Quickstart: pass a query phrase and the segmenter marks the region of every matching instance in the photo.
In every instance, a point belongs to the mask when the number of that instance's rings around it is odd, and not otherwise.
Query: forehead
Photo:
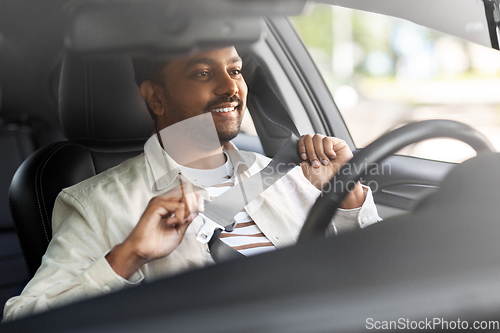
[[[237,63],[241,63],[242,61],[234,47],[228,47],[201,52],[188,57],[175,59],[170,63],[173,63],[174,67],[181,70],[188,70],[192,67],[200,64],[213,65],[220,65],[225,66]]]

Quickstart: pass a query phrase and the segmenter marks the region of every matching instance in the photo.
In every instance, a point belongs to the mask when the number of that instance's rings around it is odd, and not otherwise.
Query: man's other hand
[[[324,188],[329,182],[338,172],[342,166],[352,158],[353,154],[346,142],[340,139],[319,134],[312,135],[308,134],[300,137],[298,145],[298,150],[303,161],[301,167],[305,177],[319,190],[324,190]],[[340,208],[349,209],[361,207],[365,199],[365,193],[359,181],[354,189],[346,198]]]
[[[150,261],[167,256],[174,251],[181,242],[188,227],[199,212],[203,211],[203,198],[192,190],[192,186],[185,181],[182,185],[160,196],[152,198],[135,228],[123,243],[114,247],[106,258],[115,272],[126,279],[130,278],[141,266]]]

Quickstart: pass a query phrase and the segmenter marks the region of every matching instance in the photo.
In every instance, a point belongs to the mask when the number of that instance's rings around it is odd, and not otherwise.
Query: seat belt
[[[213,235],[208,244],[210,254],[215,263],[219,264],[226,261],[234,259],[243,258],[246,256],[233,248],[222,241],[219,237],[222,231],[221,229],[216,229]]]
[[[269,84],[260,68],[255,73],[256,82],[254,86],[258,88],[251,90],[255,102],[263,115],[269,120],[287,130],[292,132],[290,137],[275,155],[270,163],[258,173],[242,181],[220,196],[206,204],[204,212],[199,214],[205,221],[195,238],[202,243],[208,243],[211,255],[215,262],[219,263],[231,259],[243,257],[245,256],[220,240],[219,236],[222,231],[232,231],[235,226],[234,216],[242,210],[245,206],[292,169],[302,162],[297,148],[299,132],[285,108]],[[272,116],[264,112],[264,110],[274,110]]]
[[[292,119],[278,96],[276,92],[268,82],[269,82],[261,68],[257,68],[255,71],[254,78],[250,92],[259,112],[261,114],[270,121],[295,135],[300,138],[300,134]],[[267,112],[264,110],[273,110],[273,112]]]
[[[199,214],[204,219],[204,223],[197,234],[196,239],[204,244],[208,243],[214,234],[214,230],[218,229],[231,232],[235,228],[234,216],[238,213],[251,201],[281,178],[302,161],[297,149],[298,137],[292,134],[268,165],[259,172],[242,181],[221,195],[210,202],[206,203],[204,212]]]
[[[302,161],[297,149],[298,138],[293,134],[291,136],[266,167],[256,174],[242,181],[221,195],[210,202],[206,203],[204,212],[198,214],[203,218],[204,222],[196,237],[197,240],[204,244],[208,243],[209,249],[213,260],[218,263],[233,259],[241,258],[245,256],[219,239],[219,236],[222,231],[233,231],[236,224],[233,217],[238,213],[250,202],[261,194],[268,188],[285,175]]]

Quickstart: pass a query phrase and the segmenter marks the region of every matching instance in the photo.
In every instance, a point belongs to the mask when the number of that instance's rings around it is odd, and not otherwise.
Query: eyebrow
[[[185,66],[186,70],[195,65],[200,64],[205,64],[210,65],[218,62],[218,60],[214,58],[204,57],[202,58],[196,58],[189,61],[188,62]],[[228,64],[233,64],[235,63],[242,62],[242,59],[238,56],[236,56],[229,59]]]

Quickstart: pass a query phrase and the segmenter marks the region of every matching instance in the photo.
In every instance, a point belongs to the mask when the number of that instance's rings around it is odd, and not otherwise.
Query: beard
[[[240,131],[243,115],[244,102],[235,96],[231,97],[220,96],[222,97],[209,101],[203,108],[202,113],[211,113],[219,141],[220,145],[224,145],[237,136]],[[179,104],[176,100],[169,96],[167,97],[170,123],[172,125],[192,117],[199,115],[199,114],[190,115],[191,112],[183,106]],[[205,143],[210,145],[209,141],[213,141],[214,133],[207,133],[214,127],[210,126],[195,126],[196,130],[187,130],[183,134],[188,136],[190,140],[202,146]],[[228,119],[217,117],[212,114],[211,110],[217,106],[226,103],[233,103],[238,101],[238,105],[235,110],[237,117]]]
[[[229,124],[226,126],[217,126],[217,123],[216,126],[217,134],[221,145],[223,145],[233,139],[239,134],[241,125],[242,116],[239,116],[237,120],[236,120],[234,124]]]
[[[217,132],[221,145],[225,144],[236,137],[239,133],[242,121],[243,115],[243,111],[244,104],[242,100],[235,96],[229,97],[222,96],[219,98],[217,98],[207,103],[204,108],[205,113],[211,112],[212,109],[219,105],[226,103],[230,103],[237,102],[238,104],[234,111],[237,115],[236,119],[218,119],[222,122],[218,124],[214,116],[214,121],[216,126]]]

